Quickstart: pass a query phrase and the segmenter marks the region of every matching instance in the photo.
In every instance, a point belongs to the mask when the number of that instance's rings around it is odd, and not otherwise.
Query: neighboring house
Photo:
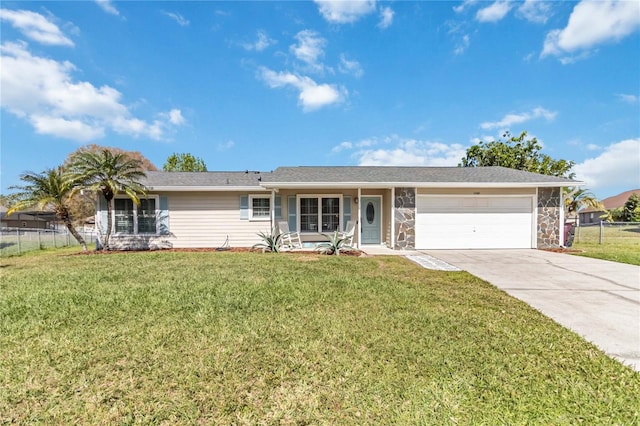
[[[49,229],[53,227],[55,223],[55,215],[47,212],[34,211],[32,212],[16,212],[7,217],[6,213],[8,209],[4,206],[0,206],[0,227],[5,228],[16,228],[39,229]]]
[[[282,167],[272,172],[149,172],[144,183],[148,189],[148,196],[138,207],[123,195],[113,201],[114,214],[112,247],[124,249],[210,247],[221,247],[227,242],[231,247],[248,247],[260,242],[257,232],[269,232],[276,220],[288,220],[290,230],[300,232],[303,242],[310,244],[326,239],[322,234],[343,230],[348,220],[358,220],[353,244],[363,249],[368,245],[386,246],[393,249],[528,248],[558,247],[563,244],[563,212],[562,187],[582,185],[582,182],[499,167],[460,168],[456,167]],[[105,200],[100,200],[95,225],[104,234],[107,217]]]
[[[630,190],[605,199],[601,201],[605,210],[601,210],[593,208],[586,208],[579,211],[579,223],[584,225],[587,224],[598,224],[604,220],[601,216],[602,216],[608,211],[618,208],[622,208],[631,195],[635,193],[640,194],[640,189],[636,189],[634,190]]]

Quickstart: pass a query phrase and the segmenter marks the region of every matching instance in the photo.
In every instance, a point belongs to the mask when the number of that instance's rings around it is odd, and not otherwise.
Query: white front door
[[[361,244],[381,244],[381,197],[361,197],[360,203],[361,209],[360,226],[361,224]]]

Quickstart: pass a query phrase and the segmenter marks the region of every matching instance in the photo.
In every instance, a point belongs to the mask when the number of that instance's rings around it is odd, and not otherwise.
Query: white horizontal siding
[[[249,247],[259,242],[258,231],[270,232],[270,221],[253,221],[240,219],[240,196],[247,193],[217,193],[199,192],[193,193],[168,194],[170,232],[172,236],[171,240],[175,248],[196,248],[219,247],[228,239],[230,247]]]

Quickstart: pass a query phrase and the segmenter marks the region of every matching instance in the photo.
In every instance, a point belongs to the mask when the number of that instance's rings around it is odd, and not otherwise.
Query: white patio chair
[[[340,238],[345,238],[345,244],[351,246],[353,245],[353,241],[354,233],[355,233],[356,221],[352,220],[348,221],[347,221],[344,232],[339,232]]]
[[[289,230],[289,226],[287,221],[278,221],[277,224],[279,232],[283,235],[282,238],[283,246],[291,249],[302,248],[302,244],[300,234],[297,232],[293,232]]]

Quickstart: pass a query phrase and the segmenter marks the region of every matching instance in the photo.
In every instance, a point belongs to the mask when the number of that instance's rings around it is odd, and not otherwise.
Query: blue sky
[[[464,1],[228,2],[111,2],[16,2],[4,0],[1,7],[1,191],[19,183],[18,174],[56,166],[81,145],[92,143],[141,152],[159,168],[173,152],[188,152],[202,158],[210,170],[272,170],[279,166],[314,165],[395,165],[456,166],[470,145],[499,138],[507,130],[516,135],[525,130],[542,142],[546,154],[576,162],[575,173],[601,198],[640,186],[640,1],[558,2]]]

